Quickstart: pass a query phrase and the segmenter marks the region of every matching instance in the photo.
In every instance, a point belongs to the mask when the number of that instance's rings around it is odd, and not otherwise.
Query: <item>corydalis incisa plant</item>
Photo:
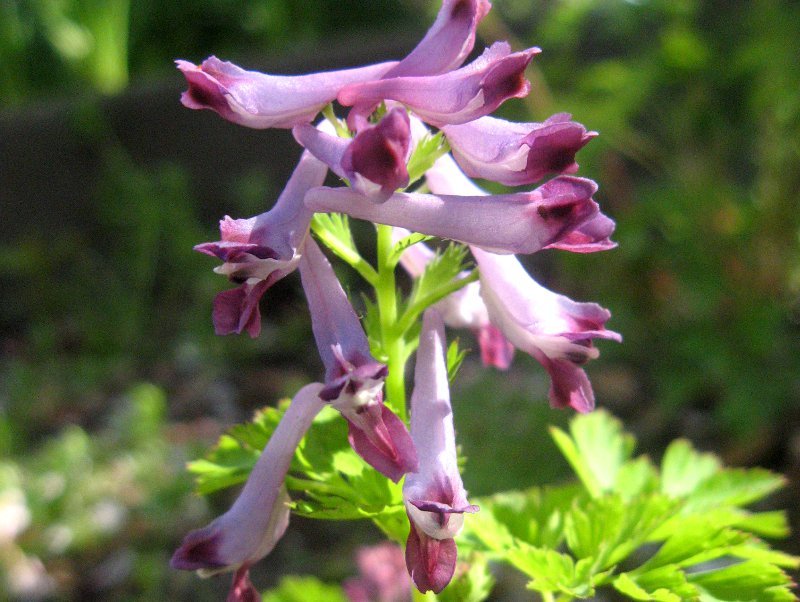
[[[496,42],[470,64],[462,65],[474,46],[476,28],[492,6],[485,0],[444,0],[434,23],[415,49],[402,61],[300,76],[271,75],[250,71],[212,57],[199,64],[177,61],[189,85],[181,100],[188,108],[212,110],[231,122],[254,128],[289,128],[304,149],[299,164],[273,208],[251,219],[222,219],[220,241],[201,244],[196,249],[224,262],[215,270],[238,285],[216,296],[213,315],[216,333],[260,335],[260,300],[273,283],[299,268],[319,352],[325,368],[324,384],[303,388],[274,429],[263,454],[270,457],[278,445],[280,462],[259,461],[235,506],[207,528],[190,534],[172,560],[175,568],[236,571],[228,600],[246,600],[255,595],[247,576],[250,566],[272,549],[289,521],[283,486],[303,493],[307,502],[293,501],[295,508],[319,508],[312,516],[339,516],[338,510],[355,508],[405,547],[408,569],[420,591],[443,591],[454,573],[457,553],[454,538],[467,514],[477,511],[466,499],[457,464],[446,366],[452,370],[464,355],[446,344],[442,321],[479,332],[484,361],[501,369],[509,367],[514,346],[532,355],[546,367],[552,378],[551,403],[587,413],[595,401],[581,365],[597,356],[593,338],[620,339],[603,327],[610,314],[598,306],[574,303],[537,285],[512,256],[551,248],[583,253],[612,249],[613,223],[593,199],[596,183],[576,176],[575,153],[595,135],[560,113],[541,123],[515,124],[488,116],[506,100],[525,96],[531,90],[524,71],[539,49],[513,51],[506,42]],[[355,475],[334,484],[337,469],[313,473],[298,465],[302,480],[285,461],[288,448],[300,444],[311,417],[326,405],[341,413],[351,449],[383,476],[395,482],[405,478],[402,488],[387,484],[365,510],[364,493],[351,491]],[[356,270],[373,292],[362,324],[311,231],[324,246]],[[375,223],[377,257],[371,262],[360,254],[350,234],[348,216]],[[553,178],[530,190],[490,196],[472,184],[462,170],[472,175],[514,185],[534,185],[547,175]],[[257,508],[259,495],[278,521],[257,520],[239,536],[229,517],[242,515],[241,508]],[[432,236],[469,245],[483,273],[479,276],[464,247],[456,244],[437,255],[413,246]],[[401,261],[415,280],[407,299],[399,296],[394,272]],[[405,364],[419,346],[411,406],[406,406]],[[346,186],[322,186],[328,169],[341,178]],[[335,100],[348,109],[346,120],[337,119],[330,103]],[[398,518],[398,508],[406,508],[410,523]],[[311,409],[294,419],[298,404]],[[424,176],[426,188],[409,190]],[[543,303],[542,312],[528,306]]]

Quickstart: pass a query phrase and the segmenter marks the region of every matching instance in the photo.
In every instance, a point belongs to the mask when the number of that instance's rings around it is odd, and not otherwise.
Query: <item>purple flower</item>
[[[589,217],[581,223],[571,228],[567,227],[553,240],[541,248],[558,249],[581,253],[595,252],[613,248],[617,245],[609,238],[613,233],[616,223],[599,211],[599,206],[590,198],[587,204],[593,209],[587,211]],[[488,194],[467,178],[453,159],[448,154],[438,159],[432,168],[426,172],[426,182],[433,193],[443,195],[464,195],[472,197],[486,196],[488,200]],[[596,189],[596,184],[590,180],[580,178],[560,177],[549,181],[534,192],[544,189],[553,200],[573,193],[575,182],[583,182],[593,193]],[[493,250],[484,245],[478,245],[488,250]]]
[[[514,348],[496,327],[490,322],[487,308],[480,295],[480,283],[472,282],[441,300],[434,306],[441,314],[445,324],[453,328],[467,328],[473,331],[479,343],[483,363],[504,370],[509,367],[513,358]],[[435,256],[434,252],[423,243],[417,243],[407,248],[401,256],[400,262],[412,277],[417,278],[423,274],[427,265]],[[393,235],[396,241],[408,235],[409,231],[399,228],[394,228]],[[465,277],[467,273],[462,273],[459,277]]]
[[[407,114],[403,108],[394,108],[375,126],[366,126],[360,129],[354,139],[350,140],[334,136],[324,131],[322,125],[318,128],[305,124],[294,128],[293,133],[298,142],[319,159],[328,165],[333,172],[347,180],[355,190],[375,201],[383,202],[397,189],[407,187],[409,180],[407,165],[411,141],[410,122]]]
[[[386,99],[395,100],[404,104],[423,120],[438,127],[448,124],[465,123],[491,113],[506,100],[526,96],[531,86],[524,76],[525,69],[539,49],[533,48],[512,54],[509,45],[501,41],[491,46],[477,59],[465,67],[441,75],[396,77],[387,79],[366,81],[345,86],[338,95],[339,102],[345,106],[362,105],[372,105]]]
[[[578,168],[574,154],[596,136],[597,132],[587,132],[583,126],[570,120],[571,116],[563,112],[551,117],[542,123],[515,123],[487,116],[465,124],[444,126],[443,130],[449,142],[455,159],[468,176],[486,179],[512,186],[534,183],[549,174],[573,174]]]
[[[595,183],[587,179],[563,176],[546,183],[533,191],[491,196],[464,196],[409,193],[395,193],[384,203],[376,204],[351,189],[319,187],[308,192],[305,198],[306,205],[314,212],[341,212],[360,219],[406,228],[413,231],[479,246],[497,253],[532,253],[558,243],[576,229],[599,214],[599,207],[591,198],[596,189]]]
[[[386,366],[378,362],[371,356],[367,339],[356,314],[329,263],[312,238],[306,241],[304,254],[300,261],[300,272],[312,319],[312,328],[320,355],[326,368],[325,386],[319,396],[339,411],[348,422],[350,443],[355,451],[377,470],[396,482],[407,472],[416,470],[418,464],[416,450],[404,423],[384,405],[382,389],[387,372]]]
[[[270,553],[285,531],[289,520],[289,497],[284,486],[284,480],[297,446],[317,414],[324,406],[319,394],[323,387],[318,382],[304,387],[296,394],[254,467],[240,495],[230,509],[207,526],[189,533],[171,559],[171,566],[176,569],[200,571],[204,576],[230,570],[235,571],[229,601],[260,600],[260,596],[249,581],[248,571],[253,564]]]
[[[190,109],[212,109],[229,121],[255,129],[276,128],[288,128],[312,121],[319,111],[336,98],[338,93],[344,86],[379,78],[398,63],[384,63],[357,68],[295,76],[271,75],[243,69],[229,62],[225,62],[211,56],[198,66],[187,61],[179,60],[175,62],[186,78],[190,88],[181,96],[182,103]]]
[[[357,554],[357,563],[360,574],[358,578],[349,579],[342,585],[349,602],[411,602],[411,584],[406,570],[403,551],[398,545],[388,541],[367,547],[361,547]]]
[[[302,202],[307,189],[319,186],[324,180],[327,170],[325,165],[305,151],[299,163],[273,208],[267,212],[249,219],[233,219],[227,216],[220,223],[221,241],[196,245],[195,250],[218,258],[225,263],[213,270],[240,284],[237,288],[219,293],[214,300],[213,319],[216,333],[222,335],[246,331],[254,338],[259,334],[261,326],[259,307],[259,300],[266,290],[297,267],[303,242],[307,236],[312,214]]]
[[[457,558],[457,550],[454,538],[463,525],[463,514],[477,512],[479,507],[469,504],[457,466],[455,439],[445,360],[446,345],[442,320],[435,309],[425,311],[416,362],[414,390],[411,399],[411,433],[419,455],[419,471],[407,475],[403,487],[403,496],[411,526],[406,548],[406,561],[409,572],[417,587],[422,593],[431,590],[438,594],[451,581]]]
[[[524,268],[515,257],[494,255],[473,247],[472,251],[480,270],[481,292],[493,324],[519,349],[531,355],[545,367],[551,377],[550,400],[552,406],[562,408],[569,406],[580,412],[588,412],[594,408],[594,397],[590,382],[581,366],[589,360],[599,357],[599,352],[591,343],[596,338],[621,341],[620,334],[605,329],[605,323],[610,317],[609,311],[594,303],[578,303],[544,288],[528,275]]]
[[[399,77],[433,75],[444,73],[459,67],[471,51],[474,45],[477,26],[491,8],[491,4],[486,0],[444,0],[435,21],[424,37],[409,55],[383,75],[383,79]]]

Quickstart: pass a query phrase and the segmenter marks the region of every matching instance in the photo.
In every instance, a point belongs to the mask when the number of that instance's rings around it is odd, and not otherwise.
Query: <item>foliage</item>
[[[683,439],[670,444],[658,468],[645,456],[633,457],[634,440],[610,414],[601,411],[573,418],[568,433],[554,427],[551,434],[578,477],[578,483],[503,493],[477,499],[482,511],[468,518],[458,540],[460,552],[477,568],[465,572],[467,581],[455,581],[438,599],[487,599],[492,578],[486,574],[485,560],[510,564],[529,578],[529,589],[566,599],[593,597],[599,588],[612,588],[632,599],[668,602],[683,600],[792,600],[791,580],[785,570],[800,567],[800,559],[771,549],[762,539],[788,536],[785,513],[745,509],[786,484],[782,477],[761,469],[724,468],[715,456],[697,452]],[[342,519],[369,518],[389,537],[401,543],[407,534],[399,488],[372,470],[344,443],[344,423],[331,409],[318,417],[295,455],[287,484],[294,495],[293,511],[312,518]],[[191,465],[202,493],[243,481],[280,417],[283,408],[266,408],[247,425],[239,425],[224,435],[208,457]]]

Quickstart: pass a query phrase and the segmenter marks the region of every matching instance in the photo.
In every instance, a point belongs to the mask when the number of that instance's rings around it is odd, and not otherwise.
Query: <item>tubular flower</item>
[[[459,68],[474,46],[477,26],[491,8],[491,4],[486,0],[443,0],[442,5],[433,24],[424,37],[409,55],[383,75],[383,79],[400,77],[434,75],[443,73]]]
[[[207,59],[199,66],[181,59],[175,62],[183,73],[190,88],[181,95],[181,102],[187,107],[193,109],[212,109],[227,120],[244,126],[257,129],[276,128],[288,128],[312,121],[322,108],[334,100],[344,86],[379,78],[398,63],[389,62],[357,68],[295,76],[271,75],[243,69],[229,62],[222,61],[213,56]]]
[[[608,339],[621,342],[620,334],[605,329],[605,323],[610,317],[609,311],[594,303],[578,303],[544,288],[528,275],[524,268],[515,257],[494,255],[473,247],[472,251],[480,269],[481,293],[488,308],[490,319],[511,343],[540,362],[550,375],[551,385],[549,394],[551,405],[560,408],[569,406],[580,412],[588,412],[594,408],[594,396],[591,385],[581,365],[599,356],[599,351],[591,344],[594,338]]]
[[[512,186],[534,183],[549,174],[573,174],[578,168],[574,154],[598,134],[588,131],[581,125],[570,120],[571,116],[563,112],[551,117],[542,123],[514,123],[487,116],[465,124],[443,126],[444,131],[456,160],[468,176],[486,179]]]
[[[348,423],[350,444],[359,455],[377,470],[396,482],[407,472],[416,470],[418,464],[416,450],[404,423],[383,404],[383,386],[387,371],[386,366],[378,362],[371,356],[368,342],[357,316],[329,263],[314,241],[310,237],[306,242],[305,252],[300,261],[300,272],[311,315],[313,333],[326,370],[325,386],[319,396],[341,412]]]
[[[433,308],[425,311],[416,362],[414,390],[411,399],[411,433],[419,454],[419,471],[406,476],[403,488],[404,501],[411,525],[406,547],[406,561],[409,572],[418,589],[423,593],[430,590],[438,593],[449,583],[455,569],[457,551],[454,538],[463,526],[463,514],[478,512],[478,507],[468,503],[465,489],[458,471],[454,431],[445,358],[446,348],[442,318]]]
[[[195,245],[196,251],[221,259],[224,263],[214,271],[241,285],[237,288],[219,293],[214,300],[213,319],[216,333],[222,335],[247,331],[253,339],[260,333],[261,323],[258,304],[265,291],[277,281],[296,269],[303,243],[308,233],[312,213],[303,205],[303,198],[307,190],[320,185],[324,180],[328,168],[308,152],[304,152],[295,170],[273,208],[267,212],[249,219],[233,219],[227,216],[220,221],[221,241]]]
[[[207,526],[189,533],[171,559],[171,567],[184,570],[197,570],[204,576],[230,570],[235,571],[228,602],[244,602],[261,598],[249,580],[248,573],[250,566],[271,552],[285,531],[289,520],[289,498],[284,485],[284,480],[297,446],[317,414],[324,406],[319,394],[323,387],[319,382],[304,387],[296,394],[254,467],[240,495],[230,509]]]
[[[599,213],[599,206],[590,198],[597,188],[593,181],[587,179],[564,176],[550,181],[533,191],[493,196],[464,196],[406,193],[395,193],[382,204],[376,204],[351,189],[321,187],[310,190],[304,199],[309,209],[319,212],[341,212],[360,219],[406,228],[413,231],[479,246],[497,253],[532,253],[557,243],[564,237]]]
[[[614,248],[617,244],[610,240],[615,227],[615,222],[600,212],[599,206],[590,198],[587,204],[593,209],[585,212],[589,215],[583,222],[570,229],[565,228],[559,236],[541,248],[548,249],[558,249],[581,253],[596,252]],[[437,160],[433,167],[426,172],[426,182],[433,193],[441,195],[466,195],[472,197],[484,196],[486,201],[493,198],[467,178],[450,155],[444,155]],[[593,181],[581,178],[557,177],[533,191],[547,190],[548,194],[555,199],[571,194],[575,182],[583,182],[587,188],[596,191],[596,185]],[[483,245],[478,245],[487,250],[498,252]]]
[[[406,187],[409,182],[407,164],[411,141],[410,123],[407,112],[400,107],[390,110],[377,125],[362,127],[352,141],[324,132],[323,124],[316,128],[307,124],[295,127],[293,133],[297,141],[318,158],[329,166],[332,171],[349,182],[353,189],[375,201],[382,202],[389,198],[395,190]]]
[[[509,367],[513,358],[514,347],[490,321],[487,308],[480,295],[480,283],[472,282],[441,300],[434,306],[441,314],[445,324],[453,328],[467,328],[473,331],[479,343],[483,364],[504,370]],[[405,250],[401,256],[400,262],[412,277],[417,278],[425,271],[425,267],[435,256],[434,252],[423,243],[416,243]],[[401,228],[394,228],[393,235],[396,241],[408,235],[408,231]],[[465,272],[460,277],[466,277]]]
[[[512,54],[509,45],[503,42],[497,42],[489,48],[477,59],[465,67],[439,75],[394,77],[389,79],[373,80],[346,86],[339,92],[338,101],[345,106],[366,104],[371,105],[389,99],[401,102],[423,120],[438,127],[448,124],[466,123],[490,113],[508,99],[524,97],[529,91],[530,85],[524,76],[525,69],[539,49],[533,48]]]
[[[463,62],[474,46],[477,26],[492,6],[487,0],[444,0],[435,21],[424,37],[410,54],[399,63],[387,71],[380,79],[389,79],[403,77],[433,76],[448,72],[461,66]],[[355,103],[348,116],[348,124],[353,131],[359,131],[368,124],[368,118],[379,101],[374,100]]]

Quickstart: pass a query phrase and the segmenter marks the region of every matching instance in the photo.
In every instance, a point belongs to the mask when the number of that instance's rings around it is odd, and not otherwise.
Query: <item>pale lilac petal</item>
[[[407,567],[419,591],[441,591],[451,579],[457,556],[454,538],[462,528],[464,518],[462,514],[477,512],[479,507],[469,504],[458,469],[454,430],[445,357],[446,345],[443,320],[436,310],[428,309],[424,315],[416,361],[414,387],[411,399],[411,432],[419,457],[419,471],[407,475],[403,487],[403,498],[411,526],[406,549]]]
[[[571,174],[579,169],[574,156],[597,132],[587,132],[583,126],[570,120],[571,115],[562,113],[551,117],[543,123],[514,123],[487,116],[465,124],[444,126],[443,130],[451,147],[453,155],[467,176],[486,179],[512,186],[534,183],[549,174]]]
[[[320,355],[326,368],[326,383],[319,395],[347,418],[350,428],[350,440],[353,447],[367,462],[391,479],[398,481],[406,472],[417,469],[417,456],[409,434],[404,424],[383,405],[383,386],[387,371],[386,366],[376,361],[370,353],[368,341],[358,318],[331,266],[312,238],[306,241],[303,256],[300,261],[300,273],[312,320],[312,328]]]
[[[184,570],[200,570],[210,573],[243,568],[234,581],[234,590],[238,585],[242,592],[247,592],[247,569],[255,562],[270,553],[287,528],[289,517],[288,497],[283,482],[296,448],[317,414],[325,406],[318,395],[323,385],[316,383],[304,387],[296,394],[254,467],[241,493],[230,510],[205,527],[189,533],[171,559],[171,567]]]
[[[395,108],[388,112],[378,124],[362,127],[354,139],[347,139],[332,135],[321,125],[316,128],[307,124],[294,127],[293,132],[296,140],[319,159],[328,165],[333,172],[349,182],[353,189],[377,202],[382,202],[396,190],[407,186],[409,182],[407,167],[411,141],[410,125],[408,115],[403,108]]]
[[[321,187],[309,191],[305,198],[306,205],[313,211],[346,213],[359,219],[406,228],[410,230],[478,246],[497,253],[532,253],[556,242],[599,213],[599,206],[590,198],[597,188],[592,180],[563,176],[546,183],[534,191],[492,196],[462,196],[407,193],[396,193],[381,205],[375,204],[352,190]]]
[[[474,45],[477,26],[491,8],[491,4],[486,0],[443,0],[442,5],[435,21],[424,37],[410,54],[385,74],[384,78],[433,75],[444,73],[459,67],[471,51]]]
[[[400,77],[365,82],[344,87],[338,95],[339,102],[346,106],[358,104],[374,104],[386,99],[395,100],[404,104],[423,120],[438,127],[448,124],[466,123],[492,112],[507,99],[525,97],[531,86],[524,76],[525,69],[539,49],[533,48],[512,54],[507,43],[498,42],[484,52],[481,56],[466,67],[440,75],[413,77]]]
[[[480,188],[464,174],[454,160],[451,155],[445,154],[437,160],[434,164],[425,174],[427,184],[434,194],[447,195],[480,196],[488,196],[487,192]]]
[[[259,300],[270,286],[297,268],[303,243],[308,234],[312,212],[305,207],[303,200],[306,190],[321,185],[327,172],[325,165],[309,153],[305,151],[285,188],[270,211],[249,219],[233,219],[227,216],[220,223],[221,240],[194,246],[197,251],[217,258],[223,261],[214,271],[241,285],[237,288],[219,293],[215,299],[213,317],[217,334],[239,333],[246,331],[253,337],[259,336],[260,328]]]
[[[550,372],[552,384],[550,392],[551,404],[556,407],[570,406],[579,411],[588,411],[593,407],[594,399],[589,382],[580,366],[600,354],[591,341],[597,338],[621,341],[619,333],[604,329],[611,312],[594,303],[579,303],[544,288],[528,275],[524,268],[515,257],[494,255],[473,247],[473,254],[479,266],[481,277],[481,291],[492,322],[514,346],[536,358]]]
[[[287,128],[312,121],[319,111],[332,101],[344,86],[380,78],[397,63],[384,63],[357,68],[295,76],[271,75],[243,69],[229,62],[222,61],[212,56],[207,59],[199,66],[183,60],[175,61],[187,80],[189,88],[181,97],[182,103],[189,108],[214,110],[227,120],[252,128],[261,129],[274,127]]]
[[[347,175],[342,167],[341,162],[345,152],[352,140],[335,135],[328,121],[323,121],[316,127],[309,124],[303,124],[293,127],[292,132],[295,140],[318,159],[327,165],[329,169],[341,178],[348,179]]]

